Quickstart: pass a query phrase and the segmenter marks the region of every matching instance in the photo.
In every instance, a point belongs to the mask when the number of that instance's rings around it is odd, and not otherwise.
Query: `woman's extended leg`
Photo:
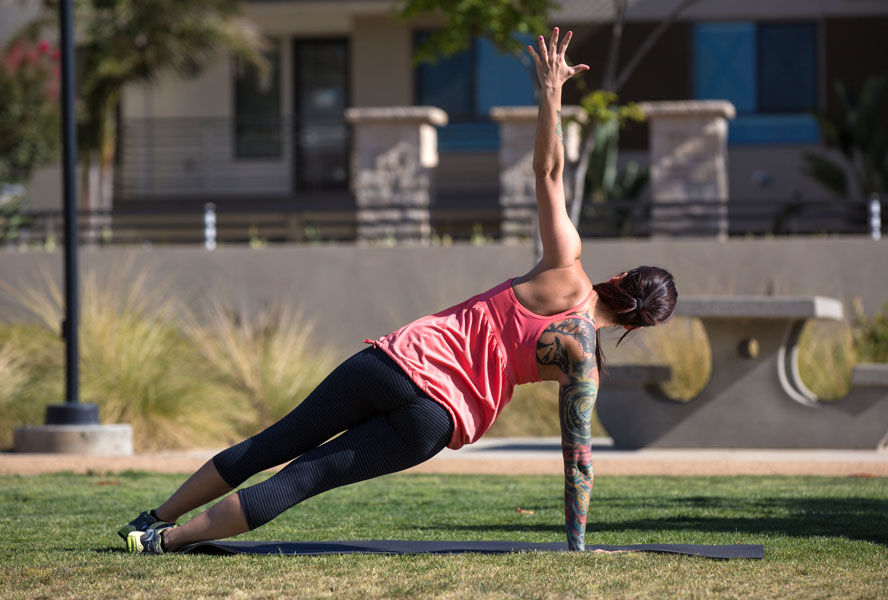
[[[447,411],[433,400],[417,394],[410,401],[387,413],[379,413],[350,429],[338,437],[302,455],[268,480],[239,491],[182,526],[163,531],[164,549],[172,551],[194,542],[231,536],[260,526],[295,504],[329,489],[405,469],[431,458],[447,445],[452,434],[452,421]]]
[[[373,394],[385,394],[388,390],[367,384],[379,358],[374,356],[375,349],[368,348],[348,359],[331,372],[305,400],[281,420],[248,439],[218,454],[205,464],[174,492],[171,497],[153,511],[160,520],[173,522],[182,515],[227,493],[254,474],[291,460],[353,425],[367,418],[375,410],[367,398]]]
[[[285,417],[264,431],[218,454],[179,488],[154,514],[165,520],[173,520],[236,487],[256,473],[301,455],[299,475],[278,477],[285,472],[294,473],[293,464],[265,483],[227,498],[182,527],[164,532],[164,538],[173,548],[192,541],[227,537],[258,526],[305,498],[336,486],[406,468],[431,457],[449,442],[453,424],[445,409],[425,396],[394,362],[378,349],[368,348],[347,360],[335,370],[298,406]],[[323,456],[310,452],[338,433],[349,428],[355,429],[323,446]],[[365,437],[369,443],[356,443],[349,447],[338,444]],[[394,437],[406,442],[401,448],[386,444]],[[300,480],[299,491],[287,488],[293,479]],[[366,428],[352,428],[357,423],[368,426],[372,432],[361,433]],[[388,420],[390,427],[380,426],[381,420]],[[369,425],[371,416],[376,417],[374,426]]]
[[[202,466],[184,483],[178,489],[170,498],[153,511],[160,520],[171,522],[175,521],[184,514],[213,500],[227,493],[233,489],[219,474],[211,459]]]

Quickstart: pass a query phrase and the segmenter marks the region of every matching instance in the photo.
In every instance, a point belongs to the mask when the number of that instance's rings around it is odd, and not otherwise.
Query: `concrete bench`
[[[597,404],[599,418],[619,448],[657,447],[816,448],[879,448],[888,444],[888,365],[858,365],[853,372],[852,389],[846,398],[835,402],[823,403],[803,384],[798,372],[798,342],[805,322],[812,318],[843,320],[843,305],[836,299],[820,297],[799,297],[711,296],[680,298],[675,314],[700,318],[709,336],[712,354],[712,370],[709,382],[699,396],[684,404],[672,400],[663,393],[659,385],[669,379],[669,367],[632,365],[610,367],[610,375],[603,379]]]

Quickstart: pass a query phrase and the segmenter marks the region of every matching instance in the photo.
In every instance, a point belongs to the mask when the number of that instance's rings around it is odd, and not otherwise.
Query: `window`
[[[235,156],[242,159],[280,158],[282,154],[281,125],[280,58],[280,45],[276,45],[265,54],[269,64],[269,71],[263,74],[256,68],[238,61],[235,66],[234,100],[235,104],[234,142]]]
[[[509,106],[532,105],[536,103],[532,76],[536,75],[514,55],[500,53],[493,44],[484,39],[477,39],[467,50],[439,59],[435,64],[422,64],[416,68],[416,104],[439,107],[448,113],[449,124],[438,130],[439,148],[442,152],[453,151],[489,151],[498,149],[498,126],[488,118],[492,106]],[[415,36],[415,45],[419,44],[427,34],[422,31]],[[531,44],[531,36],[520,36],[519,41]]]
[[[774,144],[815,142],[819,140],[819,129],[815,119],[810,113],[817,108],[817,56],[816,25],[811,22],[771,23],[733,22],[696,24],[694,30],[694,94],[697,99],[727,99],[735,105],[738,117],[729,122],[729,144]]]
[[[344,118],[344,111],[348,105],[349,49],[347,40],[330,38],[313,40],[295,38],[293,45],[295,137],[295,184],[298,189],[341,189],[348,187],[348,127]]]

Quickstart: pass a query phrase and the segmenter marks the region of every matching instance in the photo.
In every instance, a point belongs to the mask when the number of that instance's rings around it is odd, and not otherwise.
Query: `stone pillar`
[[[499,163],[500,169],[500,205],[502,209],[501,233],[506,242],[534,236],[537,210],[535,191],[535,178],[532,170],[533,148],[539,107],[533,106],[513,107],[493,107],[490,112],[492,119],[499,123],[500,137]],[[581,128],[578,122],[568,118],[583,119],[585,114],[579,106],[563,106],[561,112],[565,122],[563,127],[566,161],[576,161],[579,155]]]
[[[650,123],[650,168],[653,203],[651,214],[651,231],[653,236],[697,236],[726,238],[728,230],[727,213],[728,190],[727,167],[727,120],[735,117],[735,107],[729,101],[710,100],[706,101],[673,101],[644,103],[640,105]]]
[[[436,126],[447,125],[448,117],[443,110],[432,107],[380,107],[376,108],[350,108],[345,111],[346,120],[353,126],[352,165],[351,186],[357,202],[357,236],[360,241],[383,240],[400,240],[427,243],[431,232],[429,214],[433,182],[433,169],[438,163]]]

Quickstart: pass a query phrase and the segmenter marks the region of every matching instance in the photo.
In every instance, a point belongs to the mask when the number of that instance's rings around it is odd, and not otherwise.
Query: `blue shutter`
[[[473,72],[474,54],[471,48],[440,59],[432,64],[422,63],[417,70],[417,104],[422,105],[436,106],[446,111],[451,121],[471,119],[474,113],[473,100]],[[419,44],[427,34],[421,33],[416,35],[415,45]]]
[[[494,45],[485,39],[474,41],[471,49],[440,60],[433,65],[420,65],[417,71],[417,103],[441,107],[449,114],[450,124],[438,129],[438,143],[440,152],[495,151],[499,148],[498,125],[489,119],[489,109],[494,106],[536,105],[534,85],[531,76],[535,76],[535,71],[528,70],[516,56],[499,53]],[[521,35],[516,38],[523,44],[530,44],[533,36]],[[421,42],[423,34],[418,34],[416,42]]]
[[[478,58],[475,71],[476,83],[476,116],[487,119],[491,106],[524,106],[536,104],[532,77],[536,77],[535,71],[524,66],[519,58],[511,54],[501,54],[492,43],[482,38],[478,43]],[[532,36],[522,35],[515,38],[525,46],[531,43]],[[528,54],[528,60],[532,68],[533,64]]]
[[[694,94],[696,99],[723,99],[731,101],[739,113],[755,113],[757,108],[756,53],[756,31],[755,24],[750,22],[734,22],[730,23],[697,23],[694,28],[694,55],[693,59],[694,85]]]

